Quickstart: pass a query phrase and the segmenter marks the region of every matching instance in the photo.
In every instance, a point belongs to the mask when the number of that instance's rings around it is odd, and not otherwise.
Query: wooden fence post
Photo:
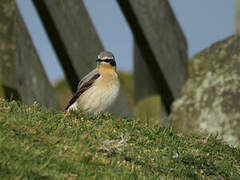
[[[19,93],[18,95],[16,84],[17,86],[16,71],[16,46],[15,25],[15,12],[16,14],[14,0],[0,0],[0,53],[1,83],[0,85],[3,92],[1,93],[5,98],[10,99],[15,99],[15,100],[20,98]]]
[[[117,0],[131,28],[140,51],[146,64],[150,70],[151,77],[154,81],[159,91],[167,112],[168,114],[170,111],[170,106],[175,98],[179,97],[181,89],[187,78],[187,44],[183,33],[167,0],[158,1],[158,0],[151,1],[139,0],[138,1],[132,0]],[[148,82],[144,85],[147,86]]]
[[[236,35],[240,35],[240,0],[235,0],[235,33]]]
[[[23,101],[28,104],[31,104],[36,101],[44,106],[53,110],[57,110],[61,108],[60,107],[51,85],[46,74],[35,49],[28,31],[21,15],[18,9],[16,11],[16,32],[17,42],[16,40],[17,48],[17,83],[18,91]]]
[[[157,85],[152,77],[152,76],[144,59],[139,48],[138,49],[138,45],[134,40],[134,71],[133,75],[134,79],[134,102],[136,103],[143,98],[153,95],[159,94],[158,90]]]
[[[47,107],[54,109],[58,109],[59,107],[56,99],[53,93],[53,90],[49,82],[34,48],[32,42],[22,18],[17,7],[14,0],[0,0],[0,38],[1,36],[0,45],[0,59],[1,77],[2,85],[4,92],[4,96],[9,99],[20,99],[27,104],[31,104],[36,101]]]
[[[96,58],[99,53],[103,50],[103,47],[93,25],[85,7],[83,1],[75,0],[68,1],[64,0],[33,0],[35,6],[38,11],[51,41],[56,51],[56,53],[62,66],[71,89],[75,92],[77,87],[78,81],[87,73],[91,70],[96,67]],[[127,101],[125,96],[121,91],[120,96],[117,100],[116,104],[111,111],[115,114],[121,116],[125,116],[132,115],[131,109],[127,103]]]
[[[156,95],[160,95],[159,91],[158,86],[155,82],[153,77],[152,76],[151,71],[144,60],[143,55],[142,55],[140,50],[138,47],[137,43],[134,40],[134,72],[133,76],[134,80],[134,103],[136,104],[141,100],[144,98],[145,98]],[[164,105],[163,104],[161,99],[160,106],[160,118],[161,122],[165,125],[167,124],[166,120],[167,114],[167,112]]]
[[[5,96],[4,91],[2,85],[2,79],[1,66],[1,62],[0,65],[0,98],[1,98]]]

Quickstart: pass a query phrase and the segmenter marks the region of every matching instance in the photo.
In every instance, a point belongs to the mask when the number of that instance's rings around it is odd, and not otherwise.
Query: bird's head
[[[116,64],[114,56],[111,52],[105,51],[101,52],[98,56],[96,62],[97,60],[97,66],[99,69],[103,69],[116,70]]]

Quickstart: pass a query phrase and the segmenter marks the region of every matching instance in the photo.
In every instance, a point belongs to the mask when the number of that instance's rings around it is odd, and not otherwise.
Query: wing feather
[[[82,78],[78,85],[77,89],[79,90],[83,84],[91,79],[91,78],[97,74],[99,74],[97,68],[96,68]]]
[[[67,110],[68,110],[68,109],[72,104],[76,102],[76,101],[80,96],[82,94],[93,85],[96,80],[100,77],[100,75],[96,69],[94,70],[87,75],[79,82],[78,89],[74,96],[73,97],[69,102],[68,106],[64,109]]]

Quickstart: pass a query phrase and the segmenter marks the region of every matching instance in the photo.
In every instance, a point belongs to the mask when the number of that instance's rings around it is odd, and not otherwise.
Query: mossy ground
[[[240,150],[229,146],[216,139],[215,137],[189,136],[179,133],[174,132],[172,129],[149,125],[147,122],[127,118],[121,119],[115,118],[108,114],[93,115],[78,111],[69,113],[48,111],[36,104],[30,107],[23,104],[19,104],[14,101],[10,103],[0,98],[0,179],[113,179],[206,179],[216,179],[220,177],[227,179],[240,179]]]

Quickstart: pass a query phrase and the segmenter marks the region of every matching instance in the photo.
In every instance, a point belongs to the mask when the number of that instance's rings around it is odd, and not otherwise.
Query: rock
[[[240,124],[240,36],[231,36],[222,41],[217,42],[210,46],[209,48],[205,49],[196,55],[190,60],[189,67],[189,78],[182,90],[181,97],[174,102],[172,108],[172,112],[170,117],[173,128],[187,132],[195,133],[204,132],[216,134],[225,141],[230,144],[236,146],[240,145],[240,130],[239,132]]]

